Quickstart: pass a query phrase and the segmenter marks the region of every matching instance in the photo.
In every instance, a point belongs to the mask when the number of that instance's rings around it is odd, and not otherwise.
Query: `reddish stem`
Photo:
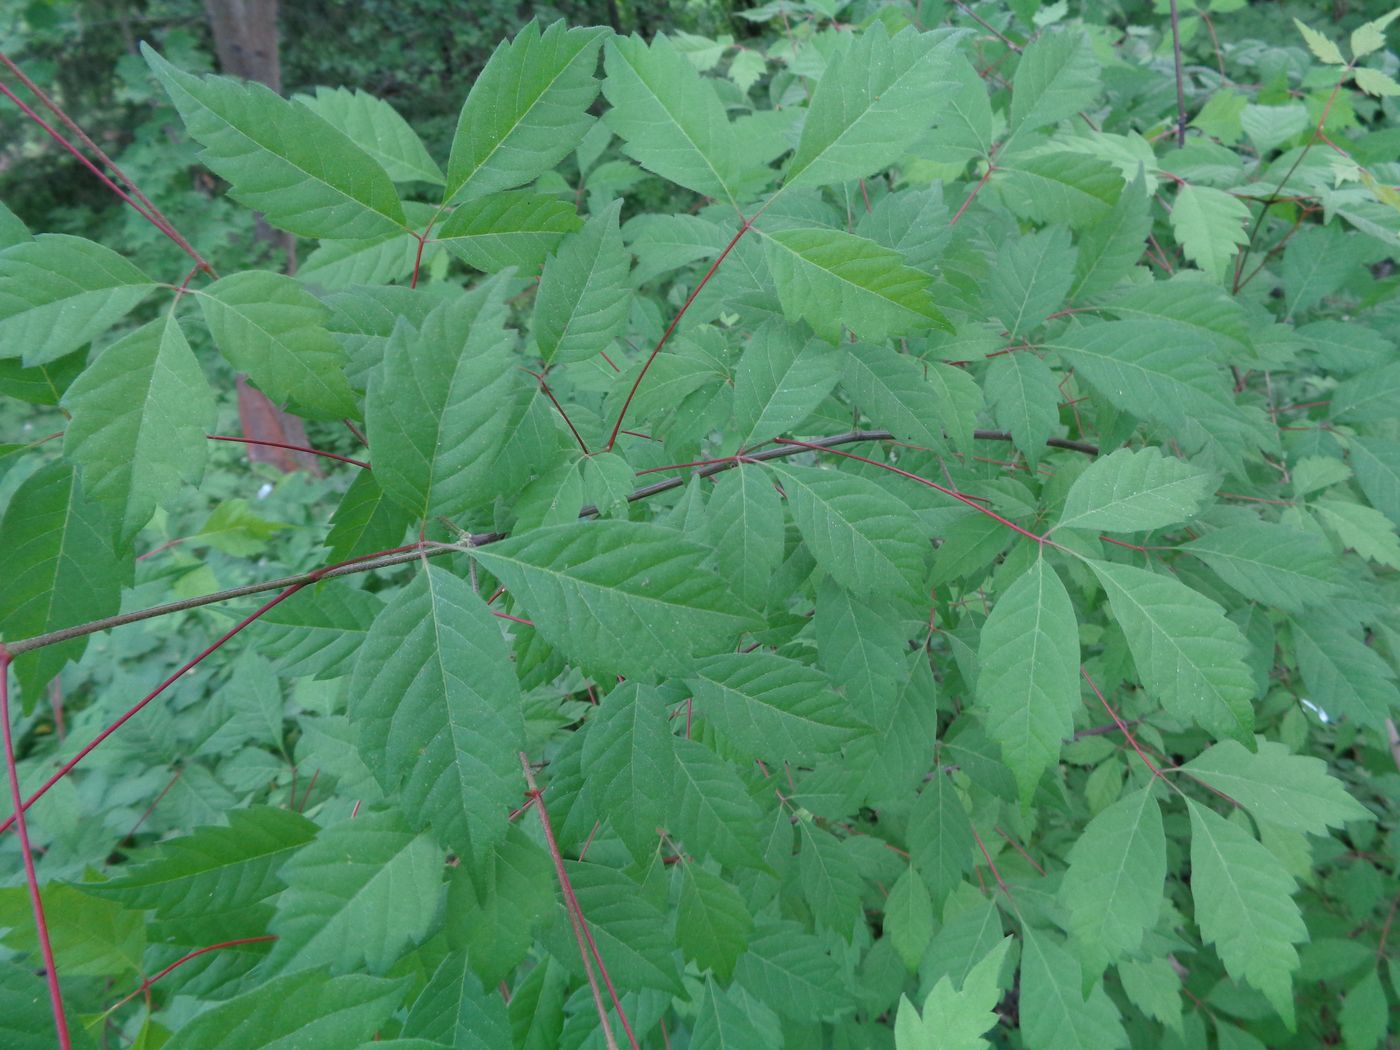
[[[528,369],[523,370],[536,379],[540,389],[551,402],[567,426],[582,451],[586,456],[591,454],[586,443],[572,422],[568,414],[552,392],[544,377],[543,373],[537,373]]]
[[[273,447],[309,454],[348,463],[367,470],[371,469],[371,465],[367,462],[353,458],[304,446],[268,440],[254,439],[238,436],[209,434],[205,436],[210,440]]]
[[[526,755],[521,751],[519,755],[528,788],[527,795],[539,814],[542,828],[565,902],[607,1044],[613,1050],[617,1048],[591,962],[595,960],[606,984],[615,1009],[633,1050],[639,1050],[638,1045],[591,933],[566,871],[541,792],[536,783]]]
[[[25,817],[18,776],[10,716],[8,678],[11,655],[0,646],[0,718],[3,722],[3,743],[13,811],[10,821],[16,823],[28,891],[60,1050],[70,1050],[71,1042],[52,947]]]
[[[950,221],[949,226],[956,225],[969,206],[989,179],[991,175],[996,169],[989,161],[987,169]]]
[[[986,507],[975,499],[915,474],[870,458],[792,439],[777,438],[777,443],[804,446],[820,452],[826,452],[857,460],[899,475],[924,485],[951,497],[1000,523],[1006,527],[1042,546],[1050,542],[1045,536],[1037,535],[1019,526]]]
[[[745,219],[738,230],[707,271],[687,298],[658,341],[635,380],[625,400],[609,438],[605,450],[610,451],[614,446],[627,412],[640,385],[652,363],[659,354],[693,302],[741,238],[752,228],[751,220]]]
[[[1174,790],[1179,790],[1176,785],[1169,781],[1147,755],[1138,743],[1129,728],[1113,708],[1109,705],[1104,696],[1085,668],[1081,666],[1081,674],[1114,722],[1119,730],[1124,736],[1143,762],[1156,778],[1161,780]]]
[[[300,583],[289,587],[251,613],[162,682],[153,690],[106,728],[61,767],[23,803],[20,813],[30,807],[106,739],[187,672],[268,611],[305,587],[307,583]],[[0,835],[17,821],[18,813],[0,824]]]
[[[209,945],[190,952],[170,964],[151,977],[143,979],[139,987],[124,997],[104,1012],[104,1016],[109,1015],[139,995],[146,993],[153,984],[186,963],[204,954],[214,951],[247,944],[275,941],[278,936],[269,934],[231,940]]]

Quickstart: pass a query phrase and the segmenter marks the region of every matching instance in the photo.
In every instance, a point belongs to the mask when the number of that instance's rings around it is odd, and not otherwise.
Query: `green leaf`
[[[1338,45],[1325,35],[1294,18],[1293,22],[1303,37],[1310,51],[1321,61],[1328,64],[1344,65],[1346,61]]]
[[[715,550],[718,573],[733,589],[743,603],[755,609],[764,609],[770,597],[769,584],[783,557],[784,539],[784,516],[781,499],[768,474],[760,469],[741,465],[720,475],[707,506],[709,540]]]
[[[857,865],[838,838],[809,820],[798,820],[800,846],[798,857],[798,876],[799,886],[819,927],[827,929],[850,942],[862,915],[861,902],[863,883]]]
[[[216,414],[213,394],[173,314],[167,314],[114,343],[75,381],[64,398],[72,417],[63,442],[66,456],[80,466],[84,493],[110,508],[122,545],[128,544],[162,504],[188,485],[197,485],[203,476],[207,445],[206,434],[214,429]]]
[[[909,858],[919,870],[928,888],[936,912],[940,912],[949,895],[973,867],[975,842],[972,826],[950,776],[938,769],[914,803],[908,837]]]
[[[976,695],[989,735],[1000,744],[1006,765],[1015,773],[1023,806],[1028,806],[1043,772],[1058,762],[1062,741],[1073,733],[1073,713],[1080,706],[1078,625],[1074,609],[1063,583],[1042,556],[1010,586],[995,605],[982,630]]]
[[[844,327],[871,342],[936,327],[948,329],[948,322],[934,304],[929,275],[905,265],[900,253],[857,235],[822,227],[797,227],[763,232],[767,259],[785,312],[808,321],[820,337],[836,343]]]
[[[1300,961],[1293,945],[1309,937],[1293,895],[1295,884],[1276,856],[1236,824],[1188,799],[1191,822],[1191,888],[1196,920],[1204,940],[1214,945],[1229,974],[1261,991],[1290,1027],[1294,1026],[1294,1008],[1290,975]]]
[[[624,873],[595,863],[565,861],[566,871],[608,971],[617,987],[627,989],[654,989],[673,995],[683,994],[675,958],[675,948],[668,915],[662,912],[640,886]],[[572,951],[575,947],[564,933],[565,942]]]
[[[689,680],[695,694],[695,714],[715,725],[731,744],[756,757],[784,760],[810,759],[813,755],[834,753],[860,732],[860,723],[847,713],[847,702],[832,691],[828,678],[819,671],[789,658],[772,653],[758,652],[743,654],[721,654],[702,660]]]
[[[1187,520],[1197,513],[1202,502],[1211,495],[1217,480],[1213,474],[1182,460],[1165,456],[1155,446],[1136,450],[1123,448],[1096,459],[1071,485],[1060,519],[1054,528],[1068,527],[1113,532],[1149,531]]]
[[[1131,566],[1094,561],[1089,564],[1105,588],[1112,611],[1125,636],[1143,687],[1175,717],[1192,720],[1214,735],[1231,737],[1253,747],[1253,681],[1245,661],[1245,639],[1216,603],[1176,579]]]
[[[1221,369],[1193,343],[1192,330],[1170,322],[1127,320],[1096,323],[1068,331],[1046,344],[1114,406],[1138,418],[1158,422],[1172,428],[1191,452],[1212,441],[1232,441],[1243,425]]]
[[[677,914],[677,941],[686,958],[702,970],[713,970],[716,976],[727,981],[753,930],[753,919],[736,889],[722,878],[690,862],[679,866],[680,893]]]
[[[361,285],[384,285],[410,277],[418,257],[418,241],[403,231],[365,240],[326,240],[299,265],[296,275],[301,283],[325,289],[343,289]]]
[[[1322,537],[1280,525],[1256,522],[1217,529],[1183,545],[1182,549],[1203,560],[1227,583],[1246,597],[1297,614],[1308,606],[1327,602],[1336,592],[1333,551]]]
[[[816,611],[814,616],[818,663],[848,700],[852,716],[875,725],[889,722],[898,699],[898,687],[904,672],[904,665],[900,654],[908,648],[896,606],[884,594],[851,592],[828,576],[818,583]]]
[[[841,373],[844,356],[841,351],[819,340],[807,338],[798,326],[772,322],[760,326],[751,338],[735,370],[733,432],[741,436],[740,447],[753,447],[797,428],[821,405],[834,388]]]
[[[510,977],[529,952],[536,933],[554,910],[557,876],[546,849],[532,840],[518,818],[505,839],[474,862],[459,864],[449,874],[444,920],[448,944],[455,950],[465,950],[471,970],[489,988]]]
[[[214,76],[199,77],[180,71],[144,43],[141,51],[178,110],[189,134],[204,147],[199,159],[232,185],[232,195],[246,207],[264,213],[269,223],[301,236],[361,239],[401,230],[406,222],[402,204],[388,175],[372,156],[307,107],[283,99],[261,83]]]
[[[1390,23],[1400,16],[1400,8],[1377,19],[1366,22],[1351,32],[1350,45],[1354,58],[1359,58],[1379,50],[1385,46],[1384,31]]]
[[[1379,368],[1366,370],[1363,374],[1339,384],[1332,399],[1331,415],[1335,418],[1357,423],[1380,423],[1392,418],[1395,398],[1400,395],[1400,362]]]
[[[0,250],[31,240],[31,236],[23,221],[0,201]]]
[[[675,742],[675,775],[669,802],[671,808],[669,826],[697,859],[709,857],[730,868],[753,867],[761,863],[758,835],[761,814],[732,765],[698,742],[679,737]]]
[[[434,238],[472,267],[492,274],[513,265],[524,276],[538,273],[548,254],[556,249],[565,235],[579,229],[582,223],[572,205],[554,198],[525,191],[509,191],[473,199],[457,207],[437,231]]]
[[[461,1047],[467,1050],[511,1050],[513,1045],[506,1004],[495,991],[487,992],[469,964],[468,952],[456,951],[444,958],[410,1008],[402,1030],[403,1041],[421,1039],[431,1047]]]
[[[890,890],[885,902],[882,929],[909,970],[915,970],[925,954],[935,929],[935,917],[929,891],[917,869],[911,865],[904,870]]]
[[[567,976],[561,964],[547,956],[515,985],[508,1008],[515,1050],[556,1050],[564,1022],[564,1010]]]
[[[1357,87],[1368,94],[1378,98],[1400,96],[1400,81],[1378,70],[1366,67],[1362,67],[1354,70],[1353,74]]]
[[[1167,870],[1166,840],[1160,809],[1150,785],[1113,803],[1092,818],[1068,853],[1068,867],[1058,895],[1066,911],[1071,941],[1091,975],[1099,975],[1106,965],[1137,953],[1145,933],[1155,927],[1162,904]]]
[[[0,523],[0,577],[6,584],[0,591],[0,635],[10,642],[115,614],[119,609],[121,588],[131,577],[129,556],[113,549],[111,521],[101,507],[82,495],[74,467],[56,460],[34,472],[13,491]],[[14,670],[22,686],[25,712],[32,711],[40,689],[71,660],[80,659],[89,640],[83,635],[17,658]]]
[[[297,96],[295,100],[310,109],[342,133],[372,157],[395,182],[425,182],[435,185],[444,185],[443,174],[407,121],[387,102],[363,91],[338,88],[316,87],[314,95]]]
[[[1049,935],[1027,926],[1024,930],[1024,943],[1021,962],[1020,1004],[1022,1033],[1028,1050],[1115,1050],[1129,1046],[1117,1007],[1098,981],[1094,982],[1086,998],[1079,963]]]
[[[1052,31],[1040,35],[1027,46],[1022,54],[1013,79],[1010,115],[1010,124],[1014,134],[1035,130],[1074,115],[1077,111],[1091,107],[1099,91],[1099,69],[1085,35],[1068,31]]]
[[[846,352],[843,387],[861,410],[875,424],[890,430],[898,439],[938,450],[946,447],[945,430],[958,450],[966,450],[971,444],[973,426],[982,407],[982,396],[975,381],[960,369],[938,362],[922,362],[880,344],[858,343]]]
[[[0,963],[0,1039],[9,1050],[50,1050],[59,1043],[43,976],[34,973],[31,968],[16,962]],[[66,1011],[69,1033],[73,1050],[93,1050],[96,1045],[87,1034],[79,1018],[69,1007]],[[0,235],[4,232],[5,213],[0,210]]]
[[[1150,198],[1145,189],[1145,177],[1140,173],[1123,191],[1110,211],[1082,231],[1079,237],[1075,276],[1069,294],[1071,301],[1090,299],[1114,287],[1134,272],[1134,266],[1142,258],[1147,237],[1151,229]]]
[[[1377,969],[1371,967],[1361,979],[1347,989],[1338,1016],[1344,1043],[1348,1050],[1369,1050],[1379,1045],[1386,1036],[1390,1025],[1390,1006]]]
[[[1010,432],[1015,446],[1033,466],[1037,464],[1045,451],[1045,443],[1058,427],[1060,393],[1055,375],[1044,361],[1034,353],[1018,352],[994,357],[988,370],[985,382],[986,399],[996,422]]]
[[[45,233],[33,239],[20,242],[0,253],[0,358],[21,357],[26,366],[42,365],[71,353],[112,327],[148,295],[156,285],[147,275],[112,250],[79,237]]]
[[[1394,669],[1369,646],[1351,626],[1340,618],[1315,609],[1311,615],[1292,619],[1290,628],[1298,667],[1312,702],[1332,718],[1343,717],[1380,731],[1398,706]]]
[[[658,849],[658,829],[664,824],[666,808],[665,789],[673,781],[676,763],[666,701],[654,687],[627,682],[612,690],[589,720],[581,758],[590,778],[590,789],[615,832],[639,860],[644,860]]]
[[[1328,828],[1339,828],[1349,821],[1372,819],[1369,811],[1347,793],[1341,782],[1328,773],[1325,761],[1312,756],[1291,754],[1286,746],[1276,741],[1261,740],[1256,751],[1250,752],[1235,741],[1220,741],[1186,764],[1183,768],[1248,809],[1259,820],[1308,834],[1325,835]]]
[[[692,1050],[732,1050],[739,1047],[774,1047],[782,1045],[783,1037],[778,1017],[767,1007],[736,984],[726,988],[719,987],[712,977],[706,976],[705,994],[698,1006],[691,1042]]]
[[[198,297],[207,324],[219,350],[235,368],[246,373],[274,402],[290,402],[298,411],[313,418],[333,419],[360,414],[344,374],[344,353],[325,326],[329,314],[325,307],[292,278],[266,271],[245,271],[220,279]]]
[[[823,943],[791,921],[778,920],[760,924],[739,961],[736,974],[738,984],[781,1015],[797,1021],[830,1020],[839,1017],[853,1006],[840,964],[828,954]]]
[[[878,21],[862,33],[843,37],[842,43],[827,60],[826,67],[812,95],[796,151],[788,167],[784,188],[822,186],[852,181],[891,166],[906,152],[908,142],[926,130],[952,86],[946,35],[918,32],[909,26],[891,37]]]
[[[608,128],[623,140],[625,153],[651,172],[697,193],[738,206],[741,191],[738,140],[711,81],[704,79],[664,33],[657,33],[649,47],[640,36],[609,38],[605,48],[606,78],[602,89],[612,107],[603,118]]]
[[[504,327],[507,315],[500,283],[494,281],[447,300],[431,312],[417,331],[401,318],[386,348],[383,363],[371,373],[365,413],[377,481],[391,498],[418,519],[441,514],[452,518],[496,497],[500,456],[507,439],[506,425],[516,407],[530,393],[512,350],[514,338]]]
[[[1011,944],[1011,938],[1005,938],[969,971],[959,990],[955,991],[949,976],[943,975],[930,990],[918,1015],[908,998],[901,997],[895,1024],[896,1050],[983,1050],[990,1045],[983,1037],[999,1020],[996,1007],[1002,995],[998,977]]]
[[[69,979],[102,977],[123,982],[133,979],[140,972],[142,956],[147,946],[144,920],[139,912],[127,910],[115,902],[96,899],[75,885],[51,883],[40,888],[49,939],[56,958],[63,958]],[[32,904],[25,888],[13,886],[0,890],[0,928],[5,928],[4,943],[8,955],[19,951],[36,962],[42,960],[32,918]]]
[[[922,535],[918,521],[908,506],[870,479],[835,470],[786,465],[770,467],[785,492],[796,525],[817,562],[841,585],[859,594],[884,593],[920,598],[930,545]]]
[[[292,970],[327,968],[346,971],[364,967],[383,974],[409,947],[426,936],[438,910],[443,870],[443,855],[428,836],[405,830],[399,817],[391,813],[364,814],[323,829],[315,840],[300,849],[279,871],[286,884],[270,929],[279,936],[267,963],[272,969]]]
[[[352,482],[331,518],[331,526],[323,543],[330,549],[329,560],[336,562],[398,546],[414,519],[386,495],[372,471],[360,471]]]
[[[165,1046],[169,1050],[341,1050],[370,1038],[399,1007],[407,980],[390,980],[358,974],[331,977],[324,970],[310,970],[273,978],[243,993],[211,1007],[184,1025]]]
[[[999,154],[992,184],[998,187],[1008,206],[1017,216],[1045,224],[1064,223],[1077,230],[1092,226],[1111,215],[1123,191],[1123,179],[1117,168],[1106,160],[1080,152],[1054,150],[1009,158]]]
[[[507,830],[506,816],[521,794],[519,754],[525,745],[517,682],[498,622],[466,581],[430,564],[378,614],[360,650],[350,687],[350,718],[358,725],[360,755],[390,796],[396,797],[412,828],[430,827],[440,842],[459,851],[480,852],[502,840]]]
[[[542,31],[533,20],[508,43],[500,43],[474,83],[460,114],[449,160],[444,202],[465,201],[529,183],[553,168],[578,145],[594,120],[587,112],[597,95],[598,83],[594,77],[597,49],[606,31],[596,27],[568,29],[559,21]]]
[[[25,367],[17,360],[0,358],[0,395],[12,397],[37,405],[57,405],[66,391],[88,365],[88,353],[81,349],[43,365]]]
[[[535,302],[533,332],[544,362],[559,364],[585,360],[607,350],[626,325],[632,294],[627,277],[629,258],[623,245],[618,223],[622,202],[616,200],[603,211],[589,219],[580,231],[565,237],[558,250],[545,264]]]
[[[620,521],[600,521],[538,529],[474,551],[473,556],[490,572],[500,578],[546,639],[583,666],[635,677],[689,672],[695,658],[729,650],[740,632],[751,626],[753,613],[728,596],[720,578],[702,567],[709,550],[660,525]]]
[[[1396,526],[1400,527],[1400,443],[1371,437],[1358,437],[1351,443],[1351,463],[1362,491],[1375,509],[1385,514]]]
[[[1004,241],[998,249],[996,265],[984,289],[984,297],[990,317],[1000,320],[1006,330],[1007,337],[1013,341],[1034,329],[1063,304],[1074,277],[1076,255],[1067,227],[1053,226],[1033,234]]]
[[[1194,184],[1183,184],[1178,189],[1171,215],[1172,229],[1186,256],[1217,282],[1221,281],[1238,248],[1249,240],[1244,228],[1251,215],[1244,203],[1222,190]]]
[[[1363,504],[1331,499],[1318,499],[1311,504],[1318,518],[1340,541],[1342,546],[1353,549],[1360,556],[1392,568],[1400,568],[1400,541],[1395,526],[1378,510]]]
[[[131,910],[153,910],[159,919],[193,918],[246,908],[279,892],[285,885],[278,873],[283,864],[317,834],[317,826],[300,814],[267,806],[229,811],[227,826],[198,827],[190,835],[161,842],[154,857],[128,867],[117,879],[84,885],[85,892],[117,901]]]

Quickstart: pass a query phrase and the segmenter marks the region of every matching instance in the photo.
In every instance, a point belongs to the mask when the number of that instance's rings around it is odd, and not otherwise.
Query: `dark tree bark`
[[[281,78],[278,26],[278,0],[203,0],[220,68],[225,74],[260,82],[281,93]],[[265,395],[249,386],[241,375],[238,380],[238,408],[243,437],[306,446],[307,438],[302,420],[279,409]],[[247,452],[250,462],[269,462],[284,472],[301,469],[320,476],[321,470],[315,456],[266,446],[248,445]],[[295,271],[295,240],[290,234],[270,228],[261,214],[254,214],[255,234],[283,256],[285,272]]]

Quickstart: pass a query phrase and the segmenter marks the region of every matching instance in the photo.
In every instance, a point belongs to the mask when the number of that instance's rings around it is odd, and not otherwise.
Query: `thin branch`
[[[462,544],[438,544],[429,542],[411,545],[314,570],[232,588],[96,620],[7,643],[11,657],[37,649],[144,620],[284,588],[402,565],[416,560],[462,551]],[[705,478],[738,466],[740,462],[757,462],[785,458],[809,450],[829,449],[842,445],[894,440],[894,435],[887,430],[853,431],[796,444],[782,445],[716,461],[691,475]],[[631,503],[684,486],[689,477],[677,476],[636,489],[626,497]],[[1098,456],[1098,446],[1052,437],[1046,445]],[[505,534],[487,533],[471,536],[465,545],[475,548],[499,541]],[[1000,431],[978,430],[973,433],[978,440],[1011,441],[1011,435]],[[592,505],[581,508],[579,518],[597,517],[599,509]]]
[[[13,809],[10,821],[16,823],[28,891],[60,1050],[70,1050],[71,1042],[52,947],[25,817],[17,770],[10,714],[8,680],[9,666],[12,660],[11,654],[0,647],[0,717],[3,721],[3,735],[4,755]]]
[[[6,55],[0,51],[0,62],[48,109],[104,164],[130,189],[130,197],[118,187],[71,143],[8,90],[0,86],[0,90],[17,104],[25,114],[72,154],[120,197],[185,252],[194,262],[197,268],[217,279],[217,275],[210,265],[124,171],[87,135],[85,131]]]
[[[693,302],[738,242],[752,227],[751,220],[745,219],[736,233],[697,284],[663,333],[642,367],[621,408],[605,449],[609,451],[614,447],[628,410],[642,381],[654,360],[659,354]]]
[[[592,943],[582,910],[572,889],[544,802],[525,753],[520,751],[519,756],[527,786],[527,797],[538,813],[573,931],[607,1047],[611,1050],[619,1050],[612,1030],[593,965],[593,958],[597,958],[601,969],[601,959]],[[637,1045],[614,993],[614,1003],[635,1049]]]
[[[1170,0],[1170,19],[1173,41],[1174,65],[1178,116],[1176,135],[1178,148],[1184,147],[1186,134],[1186,111],[1179,18],[1178,0]]]
[[[368,462],[345,456],[304,446],[270,440],[254,439],[238,436],[209,434],[205,436],[210,440],[280,448],[348,463],[367,470],[372,468]]]

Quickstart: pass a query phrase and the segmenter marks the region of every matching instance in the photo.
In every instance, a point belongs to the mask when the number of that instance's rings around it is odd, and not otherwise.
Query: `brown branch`
[[[457,544],[425,542],[382,555],[241,586],[121,614],[3,644],[12,657],[55,644],[148,619],[261,593],[359,573],[390,568],[420,559],[482,546],[504,539],[506,534],[493,532],[474,535]],[[826,449],[849,444],[894,440],[894,435],[886,430],[854,431],[814,439],[799,445],[780,445],[713,463],[689,475],[679,476],[638,488],[626,497],[630,503],[684,486],[691,476],[708,477],[738,466],[740,462],[760,462],[793,456],[814,449]],[[1046,445],[1098,456],[1098,446],[1052,437]],[[973,436],[979,440],[1012,441],[1011,434],[990,430],[976,430]],[[599,515],[598,507],[590,505],[579,510],[580,519]]]

